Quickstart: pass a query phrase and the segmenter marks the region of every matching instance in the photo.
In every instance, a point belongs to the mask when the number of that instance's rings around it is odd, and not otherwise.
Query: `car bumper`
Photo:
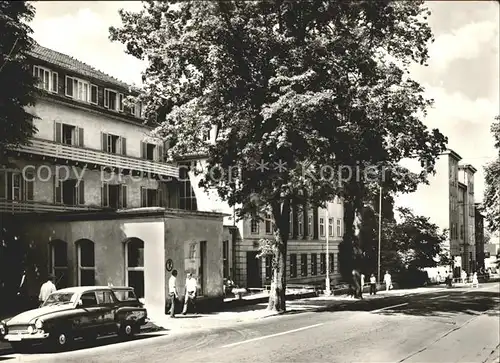
[[[5,341],[14,342],[26,341],[30,341],[43,340],[48,338],[49,337],[49,333],[45,333],[37,332],[39,333],[29,334],[7,334],[4,338]]]

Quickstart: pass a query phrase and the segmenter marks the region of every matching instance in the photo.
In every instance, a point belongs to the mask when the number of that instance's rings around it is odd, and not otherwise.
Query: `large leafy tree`
[[[26,143],[36,130],[32,122],[34,117],[26,107],[33,105],[35,100],[35,79],[32,71],[27,62],[27,54],[34,42],[29,36],[32,31],[27,24],[34,16],[34,7],[27,1],[0,1],[0,136],[0,163],[7,161],[5,155],[7,148]]]
[[[311,207],[319,206],[337,194],[348,200],[371,188],[371,182],[357,176],[353,169],[371,169],[372,178],[380,179],[382,166],[394,171],[401,158],[416,157],[425,168],[422,173],[406,178],[390,178],[390,189],[409,190],[425,179],[425,172],[432,171],[436,156],[444,150],[446,139],[438,130],[428,130],[420,119],[431,102],[423,97],[423,88],[408,77],[408,66],[413,62],[424,64],[427,58],[427,43],[433,36],[425,19],[428,14],[421,1],[404,2],[380,1],[186,1],[144,2],[144,9],[138,13],[121,11],[123,26],[111,29],[111,39],[125,43],[130,54],[150,62],[144,74],[146,114],[149,120],[157,120],[161,123],[155,132],[170,142],[168,157],[172,159],[203,151],[207,157],[202,186],[216,189],[221,197],[236,207],[239,218],[265,209],[270,211],[274,220],[273,278],[269,309],[285,310],[286,258],[290,210],[294,205],[307,203]],[[216,129],[216,143],[206,143],[202,136],[209,129]],[[238,167],[237,178],[228,177],[229,170]],[[353,216],[353,207],[346,203],[346,216]]]
[[[500,116],[497,116],[491,127],[491,131],[494,137],[495,143],[495,147],[498,153],[496,160],[494,160],[485,167],[485,177],[486,189],[485,189],[483,205],[486,213],[486,218],[488,222],[488,230],[493,233],[500,231]]]

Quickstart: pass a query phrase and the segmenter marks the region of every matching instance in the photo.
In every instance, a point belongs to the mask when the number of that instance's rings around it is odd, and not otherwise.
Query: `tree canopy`
[[[488,164],[485,168],[485,183],[486,185],[483,204],[486,214],[486,218],[488,222],[488,228],[492,233],[500,231],[500,116],[497,116],[491,127],[491,131],[495,141],[495,147],[497,150],[498,154],[495,160]]]
[[[264,207],[272,211],[275,234],[275,262],[270,308],[285,310],[285,264],[291,205],[307,203],[314,208],[338,194],[347,199],[363,188],[369,189],[380,180],[383,166],[393,174],[384,182],[389,190],[411,191],[433,170],[435,157],[445,149],[446,139],[437,129],[429,130],[421,120],[432,101],[423,96],[423,88],[409,77],[408,66],[414,62],[425,64],[428,57],[427,46],[433,35],[426,20],[429,14],[422,1],[279,1],[145,1],[143,10],[137,13],[120,10],[123,26],[110,29],[111,39],[125,44],[129,53],[150,63],[144,74],[144,101],[148,119],[160,122],[155,133],[169,142],[168,158],[175,159],[189,154],[205,152],[207,165],[202,183],[206,188],[216,188],[221,197],[236,208],[239,218],[257,212]],[[418,174],[402,173],[395,177],[399,161],[407,156],[421,161],[422,172]],[[211,129],[215,130],[216,143],[206,142],[203,135]],[[237,178],[227,176],[238,167]]]
[[[33,43],[29,35],[32,31],[27,24],[34,16],[34,7],[26,1],[0,1],[0,136],[0,164],[5,161],[5,153],[7,148],[26,143],[36,130],[32,123],[34,116],[25,108],[34,104],[35,86],[36,81],[32,70],[28,65],[26,56]]]

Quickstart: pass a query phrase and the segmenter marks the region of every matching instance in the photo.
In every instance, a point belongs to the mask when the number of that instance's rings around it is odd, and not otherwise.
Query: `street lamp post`
[[[381,238],[382,218],[382,186],[380,186],[379,189],[379,220],[378,241],[378,276],[379,284],[383,283],[382,282],[381,275]]]
[[[329,250],[329,230],[330,226],[329,219],[329,212],[328,210],[329,204],[327,203],[325,215],[326,220],[327,230],[325,231],[326,237],[326,274],[325,289],[326,295],[331,295],[330,276],[330,271]]]

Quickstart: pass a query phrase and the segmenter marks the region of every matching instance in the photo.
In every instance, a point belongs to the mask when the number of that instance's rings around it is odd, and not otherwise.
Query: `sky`
[[[478,171],[475,177],[475,201],[481,201],[484,189],[484,180],[483,166],[498,153],[493,147],[494,141],[489,129],[493,118],[500,113],[499,73],[499,3],[495,1],[434,1],[426,3],[432,13],[429,20],[436,41],[430,46],[429,67],[416,66],[412,71],[413,77],[425,87],[430,97],[434,98],[435,103],[423,123],[432,128],[437,128],[449,138],[448,146],[462,157],[462,162],[472,164]],[[123,44],[109,41],[109,27],[122,24],[117,11],[121,8],[134,11],[142,9],[141,3],[136,1],[42,1],[34,3],[37,15],[31,24],[34,39],[42,45],[72,56],[104,72],[131,84],[140,84],[142,72],[147,64],[125,53]]]

